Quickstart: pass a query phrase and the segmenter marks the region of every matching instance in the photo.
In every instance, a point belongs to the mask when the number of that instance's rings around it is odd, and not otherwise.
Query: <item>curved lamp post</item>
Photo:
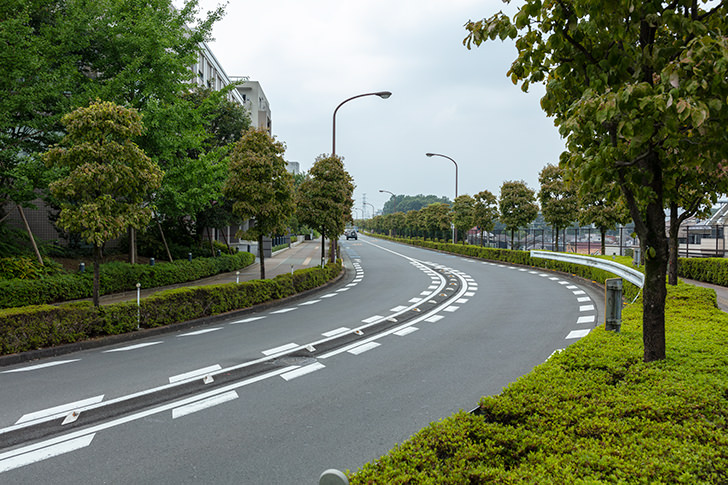
[[[372,219],[374,216],[374,214],[376,210],[374,206],[371,203],[365,202],[364,205],[368,205],[371,206],[372,210]]]
[[[455,166],[455,199],[458,195],[458,166],[455,160],[448,156],[442,154],[434,153],[426,153],[426,157],[431,157],[436,156],[445,158],[453,162]],[[456,230],[453,224],[453,244],[457,243],[456,242]]]
[[[376,92],[360,94],[349,98],[341,102],[335,109],[333,113],[333,119],[332,142],[332,155],[336,155],[336,116],[337,112],[341,106],[350,101],[359,98],[367,96],[377,96],[383,99],[386,99],[390,97],[392,93],[388,91],[379,91],[381,92]]]
[[[393,199],[393,213],[396,212],[396,198],[395,194],[389,191],[380,189],[379,192],[382,193],[387,193],[391,195]]]

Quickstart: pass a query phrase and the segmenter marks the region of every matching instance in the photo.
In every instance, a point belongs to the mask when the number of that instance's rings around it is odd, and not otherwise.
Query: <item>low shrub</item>
[[[678,276],[685,278],[710,283],[722,286],[728,286],[728,259],[724,258],[680,258],[678,264]]]
[[[682,284],[668,288],[666,315],[667,360],[649,363],[642,362],[641,304],[627,306],[623,313],[622,331],[618,334],[599,328],[509,386],[499,395],[482,398],[476,414],[461,412],[430,425],[380,459],[365,466],[350,477],[351,484],[418,483],[446,484],[479,483],[728,483],[728,354],[723,350],[728,337],[728,315],[716,309],[714,291]]]
[[[99,336],[120,334],[136,330],[138,326],[142,328],[153,328],[210,316],[250,307],[256,304],[285,297],[319,286],[341,274],[341,263],[335,263],[322,268],[303,269],[271,279],[167,290],[141,300],[138,308],[135,301],[103,306],[96,308],[89,302],[73,302],[56,306],[46,305],[30,306],[0,310],[0,355],[9,354],[70,343]]]

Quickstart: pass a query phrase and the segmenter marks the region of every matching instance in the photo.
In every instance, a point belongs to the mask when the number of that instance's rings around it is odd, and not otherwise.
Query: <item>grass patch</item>
[[[350,476],[351,484],[451,484],[490,483],[589,484],[600,483],[701,484],[728,483],[728,315],[716,309],[714,291],[683,284],[668,288],[666,314],[667,360],[649,363],[642,362],[642,324],[641,301],[623,309],[622,333],[605,332],[602,326],[506,388],[500,395],[481,398],[478,414],[459,413],[430,425],[377,461],[368,464]]]

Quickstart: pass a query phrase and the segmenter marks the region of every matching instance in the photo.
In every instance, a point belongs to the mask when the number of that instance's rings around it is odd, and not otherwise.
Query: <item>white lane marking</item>
[[[590,323],[594,323],[595,319],[595,315],[591,315],[589,316],[582,316],[578,318],[577,323],[578,324]]]
[[[466,298],[461,298],[455,301],[456,302],[461,304],[466,303],[470,300]]]
[[[384,317],[379,315],[375,315],[366,319],[362,320],[362,323],[372,323],[380,321],[385,318]]]
[[[359,283],[355,282],[353,282],[351,283],[346,285],[346,287],[353,287],[357,285]]]
[[[570,285],[565,287],[568,289],[573,290],[578,289],[578,287],[574,285]]]
[[[438,288],[439,285],[435,284],[430,285],[427,289],[429,290],[432,290]]]
[[[354,355],[358,355],[373,349],[381,345],[377,342],[370,342],[353,348],[348,350],[347,352]]]
[[[299,306],[303,306],[312,305],[321,301],[322,300],[310,300],[312,301],[303,302],[305,303],[300,303]]]
[[[565,349],[557,349],[553,351],[547,359],[547,361],[556,354],[560,353]]]
[[[407,327],[401,330],[394,332],[394,335],[400,336],[404,336],[419,330],[417,327]]]
[[[61,405],[30,413],[24,415],[14,424],[19,424],[43,418],[50,417],[54,418],[63,416],[67,414],[71,411],[91,404],[95,404],[102,401],[105,395],[101,395],[78,401]]]
[[[263,354],[267,356],[290,350],[294,348],[299,347],[299,345],[295,343],[289,343],[275,348],[263,351],[262,352]]]
[[[246,323],[255,321],[266,318],[265,316],[259,316],[257,317],[251,317],[231,322],[229,323],[231,324]]]
[[[440,315],[434,315],[430,317],[425,319],[424,321],[431,323],[434,323],[441,320],[446,317]]]
[[[195,370],[173,376],[169,377],[169,382],[172,383],[177,382],[191,378],[203,376],[212,372],[223,369],[220,365],[216,364],[217,365],[210,366]]]
[[[307,266],[310,262],[312,258],[313,257],[308,257],[303,261],[302,266]]]
[[[287,313],[292,311],[297,310],[297,307],[293,307],[291,308],[287,308],[269,312],[272,314],[282,314]]]
[[[71,360],[57,361],[27,367],[9,370],[0,372],[1,373],[15,373],[22,372],[31,371],[54,366],[80,361],[82,359],[75,359]]]
[[[471,297],[475,295],[475,292],[466,292],[464,295],[464,296],[469,297]]]
[[[343,292],[345,291],[347,291],[350,289],[348,288],[342,288],[335,291],[338,293]]]
[[[577,298],[577,301],[581,303],[582,302],[587,302],[591,301],[591,298],[587,296],[585,297],[581,297]]]
[[[576,339],[581,338],[587,335],[590,331],[590,329],[586,329],[582,330],[574,330],[569,333],[565,338],[566,339]]]
[[[524,272],[529,271],[526,269],[520,268],[519,271]]]
[[[531,274],[540,274],[536,271],[528,271],[530,275]]]
[[[454,306],[449,306],[445,308],[444,307],[443,311],[448,312],[453,312],[457,311],[460,307]]]
[[[425,290],[420,293],[420,296],[430,295],[433,292]]]
[[[172,418],[175,419],[227,402],[233,400],[238,399],[238,395],[236,391],[230,391],[228,392],[179,407],[172,410]]]
[[[561,285],[569,285],[569,282],[565,281],[559,281],[558,283]]]
[[[541,277],[547,277],[550,275],[543,273],[539,273],[538,275]],[[559,278],[548,278],[551,279],[556,280]]]
[[[107,353],[122,352],[134,350],[163,343],[162,341],[158,341],[154,342],[150,342],[132,345],[124,347],[118,348],[102,351],[102,353]]]
[[[289,381],[296,378],[320,370],[326,367],[322,364],[317,362],[282,374],[281,373],[281,377],[287,381]]]
[[[65,441],[60,443],[24,453],[10,458],[0,460],[0,473],[41,461],[80,449],[89,446],[95,436],[95,432],[81,437]]]
[[[389,310],[393,312],[398,312],[404,310],[408,308],[407,306],[398,306],[393,308]]]
[[[356,279],[352,280],[352,283],[358,283],[362,281],[364,279],[362,278],[354,278]]]
[[[408,301],[410,303],[418,303],[423,300],[422,299],[422,298],[413,298]]]
[[[585,295],[586,293],[582,290],[576,290],[572,292],[574,293],[572,294],[577,295]]]
[[[180,337],[195,336],[212,332],[216,331],[221,329],[223,327],[216,327],[214,328],[204,329],[187,333],[178,335],[177,337]]]
[[[558,277],[549,277],[549,280],[556,281],[560,280],[559,279]],[[547,276],[549,275],[545,275],[543,276]]]
[[[580,313],[581,312],[590,311],[596,310],[595,309],[594,305],[581,305],[579,308]]]
[[[339,328],[332,330],[322,334],[325,337],[330,337],[341,334],[345,333],[351,330],[350,328],[346,327],[339,327]]]
[[[332,293],[325,295],[321,296],[321,298],[330,298],[338,295],[336,294],[338,293]]]

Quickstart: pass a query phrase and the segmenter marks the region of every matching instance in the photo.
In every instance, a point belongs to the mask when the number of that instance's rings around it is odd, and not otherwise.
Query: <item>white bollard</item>
[[[348,479],[345,474],[338,470],[334,469],[328,469],[321,474],[319,481],[319,485],[348,485],[349,483]]]

